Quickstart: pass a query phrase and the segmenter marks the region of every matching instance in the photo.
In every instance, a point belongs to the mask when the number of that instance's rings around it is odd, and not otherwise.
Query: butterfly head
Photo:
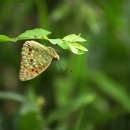
[[[51,56],[52,56],[54,60],[59,60],[59,56],[55,50],[56,49],[54,49],[50,47],[49,46],[47,50],[48,52]]]

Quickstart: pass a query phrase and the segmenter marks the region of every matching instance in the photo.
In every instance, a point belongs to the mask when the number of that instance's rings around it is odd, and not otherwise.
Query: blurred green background
[[[59,63],[55,62],[43,73],[34,79],[26,82],[22,82],[18,79],[22,45],[25,41],[20,41],[16,43],[0,43],[0,113],[0,130],[130,130],[130,52],[130,26],[130,0],[50,0],[5,0],[0,2],[0,34],[4,34],[11,37],[15,37],[26,30],[39,27],[52,32],[49,38],[62,38],[67,35],[73,33],[77,34],[82,33],[83,38],[87,39],[87,41],[84,45],[89,51],[81,56],[75,55],[56,46],[57,52],[60,56],[60,60]],[[44,43],[48,46],[53,46],[49,43]],[[58,64],[62,67],[60,68]]]

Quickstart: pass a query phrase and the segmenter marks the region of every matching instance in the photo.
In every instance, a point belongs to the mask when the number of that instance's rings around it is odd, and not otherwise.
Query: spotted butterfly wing
[[[22,53],[21,64],[19,76],[20,80],[23,81],[29,80],[36,77],[36,76],[40,74],[44,71],[46,70],[53,60],[53,59],[58,60],[59,58],[59,57],[53,48],[44,46],[45,45],[42,45],[35,41],[27,41],[23,44]]]

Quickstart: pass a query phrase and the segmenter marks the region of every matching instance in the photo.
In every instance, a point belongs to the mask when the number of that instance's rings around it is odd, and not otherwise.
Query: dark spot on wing
[[[33,59],[30,59],[30,62],[33,62]]]
[[[39,67],[40,70],[43,68]]]

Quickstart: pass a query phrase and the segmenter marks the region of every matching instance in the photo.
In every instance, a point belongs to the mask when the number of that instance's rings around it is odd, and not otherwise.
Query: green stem
[[[80,126],[84,113],[84,108],[82,108],[80,112],[79,117],[78,119],[75,127],[74,130],[80,130]]]

